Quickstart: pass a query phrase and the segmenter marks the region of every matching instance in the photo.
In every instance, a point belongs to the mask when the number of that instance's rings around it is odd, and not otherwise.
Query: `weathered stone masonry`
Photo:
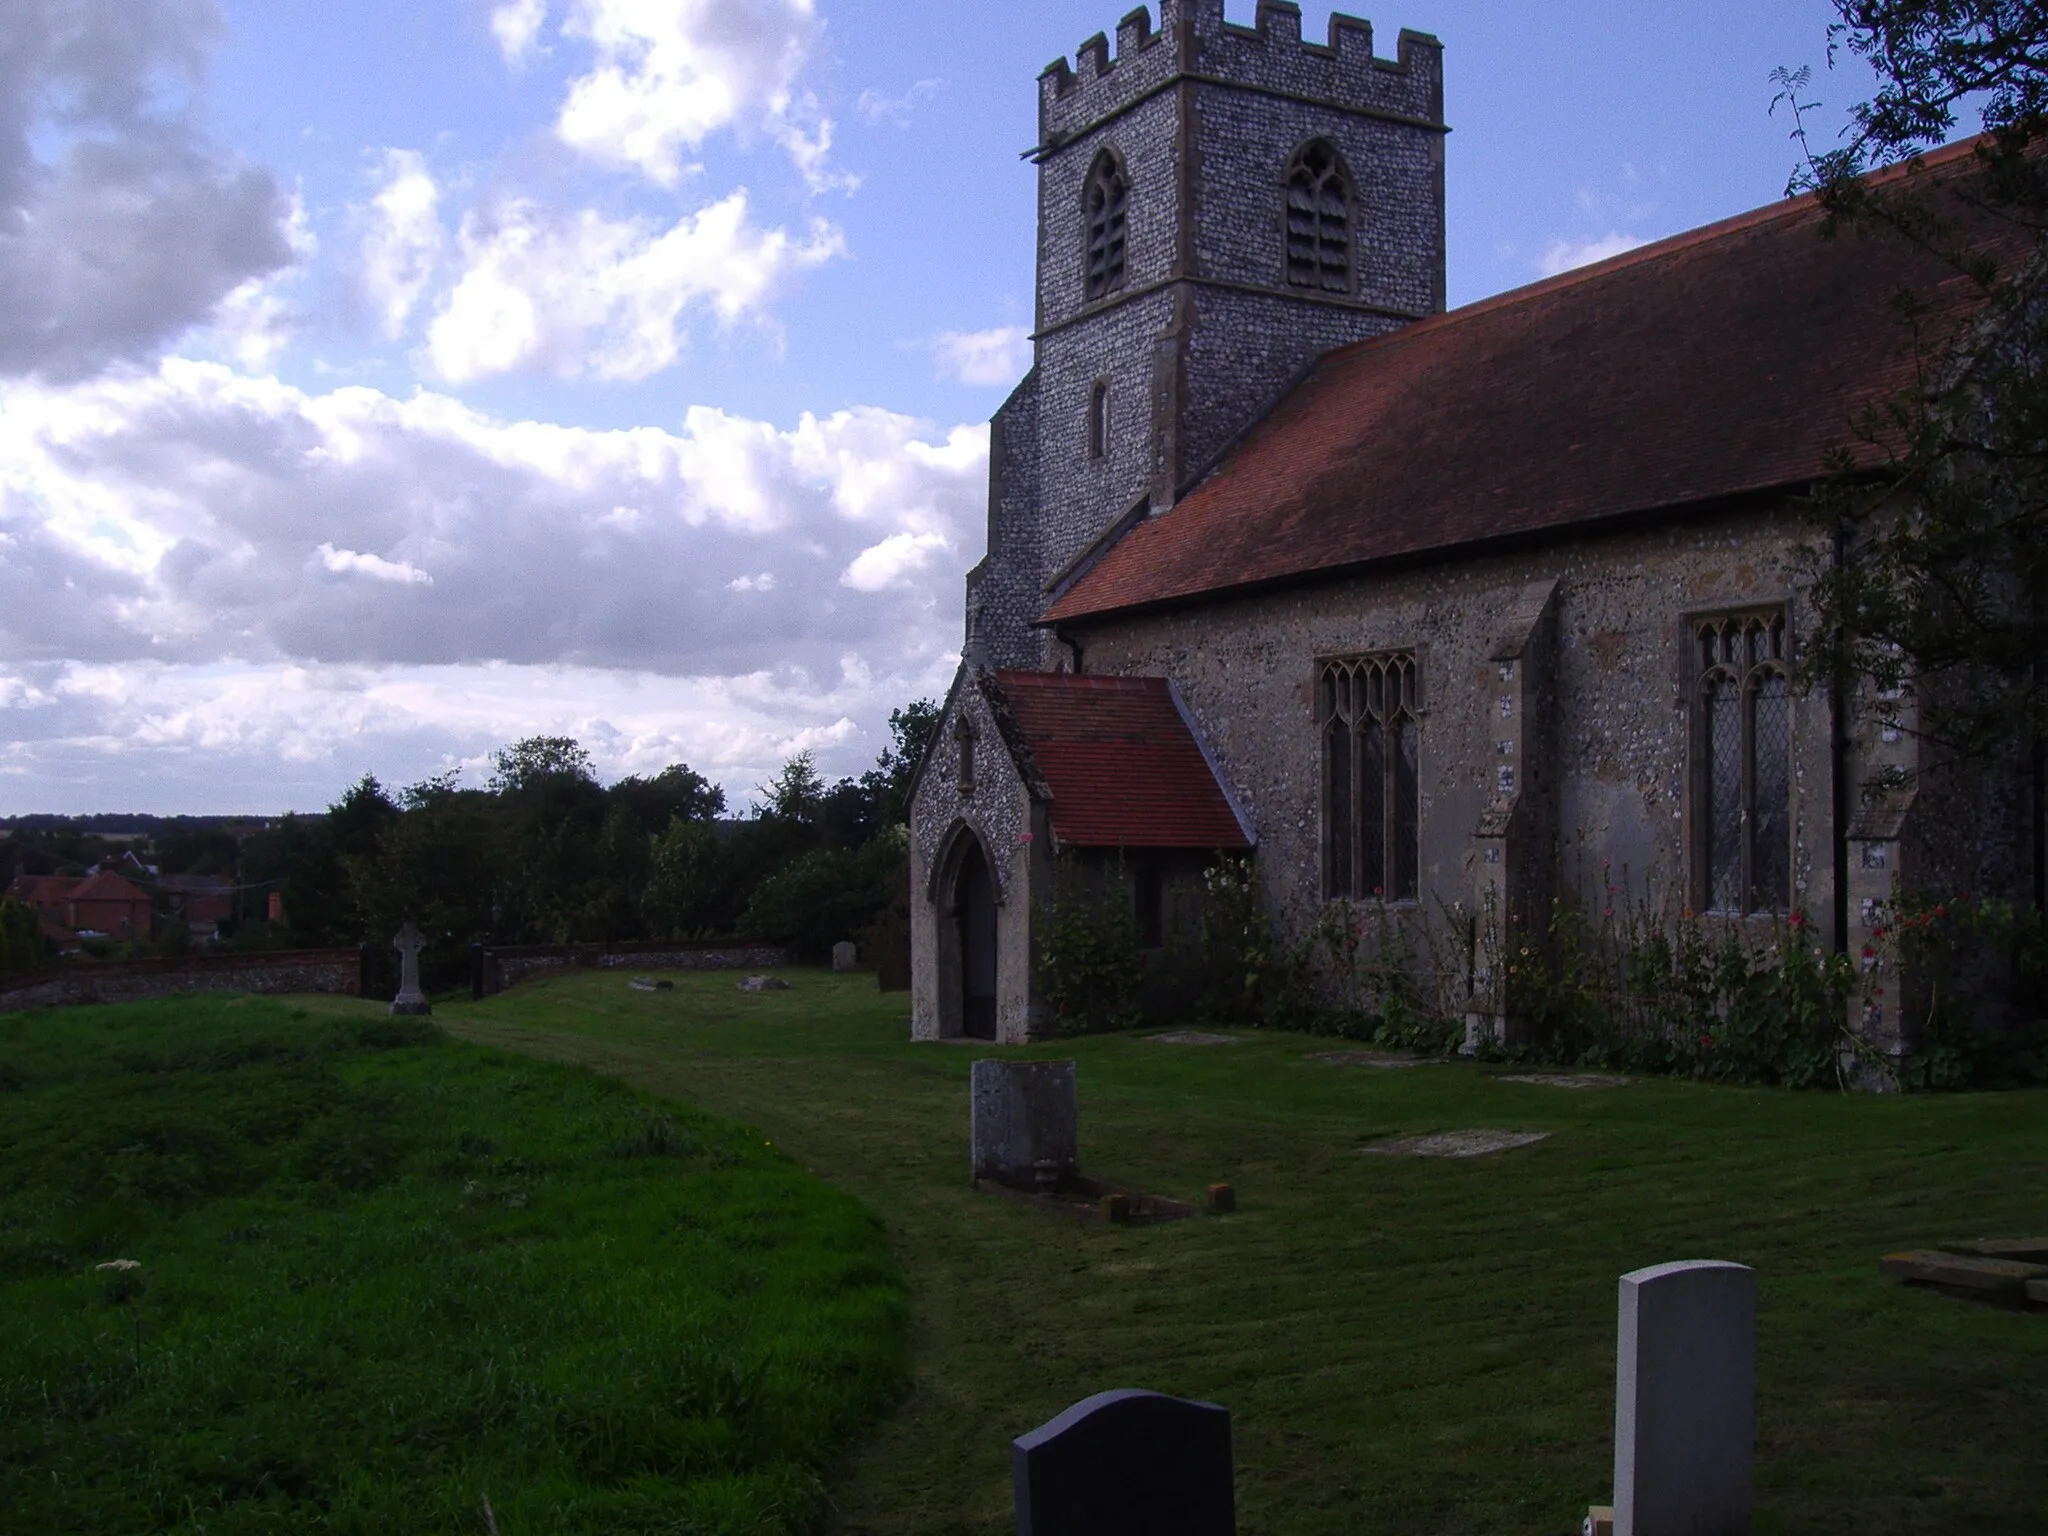
[[[1297,9],[1267,0],[1253,29],[1224,22],[1221,0],[1163,0],[1157,32],[1143,10],[1118,25],[1114,58],[1106,36],[1084,43],[1072,67],[1062,58],[1040,77],[1038,300],[1035,368],[993,424],[989,560],[969,576],[970,636],[989,665],[1035,667],[1056,661],[1046,636],[1032,627],[1052,583],[1123,517],[1165,508],[1320,353],[1442,309],[1444,292],[1442,52],[1433,39],[1403,32],[1396,61],[1374,58],[1369,26],[1334,17],[1326,45],[1303,41]],[[1349,175],[1355,291],[1340,296],[1286,286],[1284,173],[1297,148],[1320,136],[1337,148]],[[1086,296],[1085,181],[1105,151],[1130,180],[1124,285],[1092,303]],[[1110,434],[1101,458],[1090,456],[1086,420],[1096,384],[1108,385]]]

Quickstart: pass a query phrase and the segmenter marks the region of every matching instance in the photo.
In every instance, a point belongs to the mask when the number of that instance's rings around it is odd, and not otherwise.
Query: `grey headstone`
[[[409,921],[392,942],[401,959],[401,980],[397,995],[390,1006],[391,1016],[424,1016],[432,1014],[431,1004],[421,987],[417,957],[427,941],[414,924]]]
[[[1074,1061],[1024,1062],[984,1059],[973,1062],[971,1073],[971,1139],[974,1176],[1024,1186],[1039,1183],[1039,1164],[1051,1164],[1060,1183],[1078,1176],[1078,1094]]]
[[[857,964],[857,948],[852,942],[843,941],[834,945],[832,952],[832,967],[834,971],[843,973],[855,971]]]
[[[1615,1536],[1745,1536],[1750,1531],[1755,1430],[1755,1272],[1744,1266],[1712,1260],[1659,1265],[1633,1272],[1620,1279],[1614,1478]]]
[[[1235,1536],[1234,1479],[1228,1410],[1215,1405],[1185,1401],[1148,1392],[1124,1390],[1097,1394],[1013,1442],[1013,1483],[1018,1536]]]

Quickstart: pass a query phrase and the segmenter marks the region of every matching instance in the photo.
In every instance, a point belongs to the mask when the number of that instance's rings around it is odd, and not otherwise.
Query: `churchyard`
[[[904,1004],[863,977],[793,970],[789,992],[743,996],[728,977],[678,976],[673,993],[634,993],[623,978],[581,976],[439,1013],[463,1037],[574,1062],[755,1126],[883,1219],[911,1282],[913,1387],[899,1409],[870,1428],[832,1484],[834,1531],[998,1534],[1012,1529],[1011,1442],[1094,1392],[1141,1387],[1230,1408],[1240,1530],[1264,1533],[1561,1533],[1611,1492],[1618,1277],[1643,1266],[1692,1257],[1736,1261],[1757,1270],[1757,1531],[2033,1531],[2048,1500],[2048,1319],[1904,1287],[1879,1272],[1881,1255],[1958,1238],[2048,1227],[2048,1102],[2037,1093],[1887,1097],[1805,1094],[1451,1064],[1402,1066],[1305,1036],[1222,1031],[1234,1044],[1179,1044],[1120,1034],[1014,1050],[905,1041]],[[1077,1062],[1082,1172],[1200,1208],[1217,1181],[1234,1186],[1238,1212],[1128,1227],[1092,1221],[969,1184],[969,1075],[987,1056]],[[1544,1139],[1479,1156],[1367,1156],[1406,1139],[1481,1131]]]
[[[35,1530],[264,1530],[321,1512],[340,1530],[1011,1532],[1013,1443],[1098,1391],[1138,1387],[1228,1408],[1238,1528],[1248,1533],[1565,1533],[1612,1492],[1618,1276],[1669,1259],[1727,1259],[1755,1270],[1757,1531],[2032,1531],[2048,1498],[2048,1318],[1904,1286],[1878,1269],[1887,1252],[2047,1227],[2048,1122],[2039,1093],[1887,1097],[1808,1094],[1406,1059],[1300,1035],[1200,1028],[1015,1048],[908,1042],[902,997],[823,969],[786,971],[787,990],[741,991],[733,974],[569,974],[478,1002],[435,1000],[441,1040],[358,999],[194,1000],[0,1020],[0,1290],[15,1322],[0,1347],[0,1481]],[[970,1077],[989,1060],[1075,1062],[1079,1175],[1185,1209],[1180,1218],[1121,1226],[1078,1206],[970,1182]]]

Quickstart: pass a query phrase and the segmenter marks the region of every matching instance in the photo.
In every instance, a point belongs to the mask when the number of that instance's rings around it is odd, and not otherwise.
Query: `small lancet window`
[[[956,721],[954,731],[957,754],[957,792],[963,796],[972,796],[976,788],[976,733],[974,727],[965,717]]]
[[[1286,274],[1288,285],[1347,295],[1353,291],[1350,215],[1351,195],[1343,166],[1332,144],[1319,138],[1304,146],[1291,161],[1286,178]]]
[[[1108,381],[1097,381],[1091,388],[1087,423],[1088,451],[1090,459],[1102,459],[1107,455],[1110,436],[1110,394]]]
[[[1106,150],[1098,156],[1090,172],[1084,196],[1087,230],[1086,298],[1096,300],[1124,286],[1126,265],[1126,227],[1128,187],[1122,168],[1115,157]]]

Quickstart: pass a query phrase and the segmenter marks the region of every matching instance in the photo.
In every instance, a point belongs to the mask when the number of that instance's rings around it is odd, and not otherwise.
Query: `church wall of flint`
[[[932,1041],[961,1034],[959,957],[951,886],[956,842],[962,828],[978,840],[991,869],[997,903],[997,1039],[1016,1044],[1033,1035],[1033,913],[1049,857],[1043,810],[1035,807],[988,702],[971,676],[962,676],[923,770],[911,805],[911,894],[913,966],[912,1038]],[[964,722],[972,738],[972,791],[962,790],[960,725]]]
[[[1585,538],[1545,550],[1469,559],[1069,631],[1089,672],[1163,674],[1175,680],[1258,834],[1260,869],[1283,930],[1301,934],[1320,906],[1320,753],[1312,700],[1319,659],[1405,649],[1417,655],[1422,675],[1422,897],[1412,916],[1418,927],[1454,903],[1472,910],[1482,878],[1482,820],[1501,804],[1499,769],[1510,735],[1544,745],[1550,762],[1523,764],[1521,788],[1541,780],[1552,797],[1550,867],[1507,872],[1510,893],[1564,889],[1601,902],[1609,879],[1624,899],[1689,906],[1689,615],[1770,603],[1789,606],[1799,526],[1784,514],[1761,513]],[[1833,811],[1829,704],[1819,694],[1794,699],[1795,902],[1825,931],[1833,909]],[[1552,720],[1503,724],[1504,701],[1526,697],[1501,679],[1502,620],[1531,589],[1556,583],[1549,655],[1526,662],[1545,665]]]
[[[1168,481],[1198,472],[1323,352],[1441,309],[1443,301],[1443,134],[1441,49],[1404,34],[1398,62],[1374,58],[1370,27],[1339,19],[1324,46],[1300,40],[1298,17],[1266,6],[1256,29],[1224,24],[1220,0],[1165,0],[1158,21],[1134,12],[1115,35],[1042,76],[1036,370],[997,419],[988,569],[974,583],[979,628],[992,664],[1037,667],[1050,659],[1042,637],[1029,628],[1047,601],[1046,584],[1153,489],[1163,438],[1174,438]],[[1358,183],[1354,235],[1361,278],[1355,305],[1312,303],[1284,288],[1284,172],[1296,148],[1319,133],[1335,141]],[[1130,178],[1126,285],[1091,307],[1086,298],[1085,180],[1104,148],[1114,151]],[[1097,380],[1110,383],[1109,451],[1090,457],[1087,410]],[[1168,394],[1161,396],[1161,341],[1177,318],[1189,324]],[[1266,287],[1265,293],[1173,282],[1183,277]],[[1178,30],[1184,16],[1194,28],[1185,52]]]

